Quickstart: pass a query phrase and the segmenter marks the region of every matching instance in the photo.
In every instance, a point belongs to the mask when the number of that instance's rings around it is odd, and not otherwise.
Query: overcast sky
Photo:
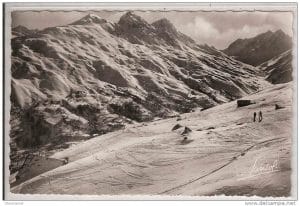
[[[290,36],[293,36],[292,26],[293,22],[293,14],[289,12],[234,12],[230,11],[226,12],[206,12],[202,11],[192,12],[179,12],[171,11],[165,12],[135,11],[134,13],[140,16],[150,23],[161,18],[167,18],[173,23],[178,30],[193,38],[195,40],[201,44],[207,43],[206,44],[214,46],[219,49],[224,49],[232,42],[239,38],[248,38],[267,31],[269,30],[273,31],[281,29]],[[12,12],[12,27],[22,25],[32,29],[42,29],[48,27],[68,24],[81,18],[89,13],[93,13],[112,22],[117,22],[119,19],[125,12],[105,11],[93,12],[83,11],[85,12],[76,11],[64,12],[60,11],[54,12],[44,11],[40,12],[24,11]]]

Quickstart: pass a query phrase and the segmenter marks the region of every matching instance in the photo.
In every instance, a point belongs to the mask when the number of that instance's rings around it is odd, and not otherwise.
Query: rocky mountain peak
[[[291,40],[291,37],[287,34],[285,33],[280,29],[274,32],[274,36],[280,38],[288,40]]]
[[[108,22],[104,19],[94,14],[89,14],[79,20],[72,23],[70,24],[73,25],[81,25],[93,23],[99,24],[106,23]]]
[[[140,26],[144,26],[149,27],[150,25],[143,19],[139,16],[130,11],[126,12],[123,16],[122,15],[118,23],[119,25],[135,27]]]
[[[158,20],[152,23],[153,26],[158,30],[166,31],[174,33],[178,32],[177,31],[173,24],[167,19],[165,18]]]
[[[275,34],[281,35],[285,35],[285,33],[280,29],[276,31]]]

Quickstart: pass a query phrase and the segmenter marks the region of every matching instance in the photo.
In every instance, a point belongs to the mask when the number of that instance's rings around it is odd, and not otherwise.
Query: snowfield
[[[11,189],[12,193],[35,194],[61,194],[118,195],[122,194],[147,195],[174,195],[197,196],[223,195],[268,196],[277,197],[290,196],[291,186],[291,151],[293,124],[292,90],[292,83],[270,86],[265,90],[243,98],[252,100],[256,103],[245,107],[238,108],[235,100],[206,110],[183,114],[178,117],[144,123],[138,123],[127,125],[124,129],[99,136],[81,143],[76,144],[51,156],[58,159],[69,158],[69,163],[35,177]],[[185,141],[178,130],[171,131],[175,124],[186,126],[192,130]],[[262,122],[253,122],[253,113],[262,111],[263,117]],[[275,111],[275,103],[283,107]]]

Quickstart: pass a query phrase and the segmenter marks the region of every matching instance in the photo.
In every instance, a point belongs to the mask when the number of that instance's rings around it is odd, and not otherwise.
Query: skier
[[[257,121],[256,120],[256,112],[254,112],[254,115],[253,122]]]
[[[262,117],[262,112],[260,110],[259,115],[259,122],[261,122],[263,118]]]

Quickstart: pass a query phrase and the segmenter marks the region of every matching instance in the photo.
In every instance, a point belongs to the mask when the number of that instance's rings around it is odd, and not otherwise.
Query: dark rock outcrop
[[[172,131],[176,130],[182,127],[182,125],[178,124],[176,124],[172,129]]]
[[[253,104],[253,101],[249,100],[237,100],[237,107],[242,107],[247,106]]]

